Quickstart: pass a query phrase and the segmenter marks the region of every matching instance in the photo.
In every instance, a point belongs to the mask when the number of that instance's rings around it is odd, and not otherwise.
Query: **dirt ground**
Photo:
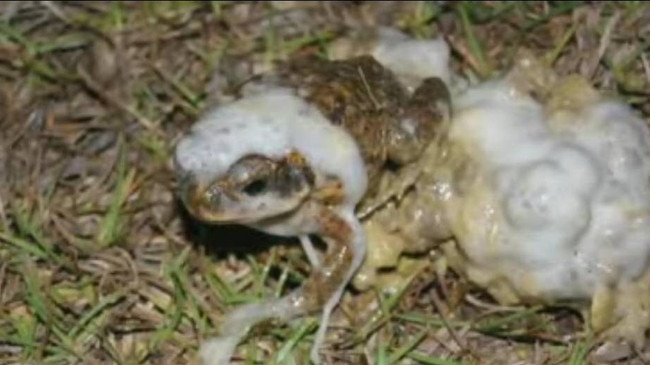
[[[276,295],[298,285],[310,270],[299,246],[236,227],[208,228],[190,220],[177,203],[170,156],[175,142],[219,92],[226,80],[213,77],[216,73],[236,78],[269,68],[270,62],[304,52],[323,53],[330,42],[353,28],[368,25],[392,25],[418,37],[444,36],[453,49],[453,69],[473,79],[491,77],[508,66],[516,49],[525,46],[550,60],[561,75],[576,71],[588,77],[602,91],[624,99],[647,118],[650,111],[650,6],[642,2],[333,2],[159,2],[9,1],[0,4],[0,364],[194,364],[199,341],[215,333],[223,313],[241,303]],[[369,322],[354,324],[353,315],[363,300],[348,292],[323,353],[327,364],[595,364],[592,350],[595,346],[576,305],[513,308],[497,306],[485,294],[450,273],[439,275],[426,271],[397,296],[377,296],[381,303]],[[237,352],[240,363],[306,364],[317,321],[308,317],[291,324],[277,324],[251,334]],[[644,364],[650,356],[638,355],[618,363]]]

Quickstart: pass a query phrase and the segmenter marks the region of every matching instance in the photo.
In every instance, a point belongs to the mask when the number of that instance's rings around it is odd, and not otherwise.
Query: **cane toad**
[[[331,62],[309,55],[279,64],[276,71],[242,88],[238,99],[207,111],[177,145],[175,157],[179,177],[181,198],[190,213],[198,219],[214,224],[233,223],[245,225],[271,234],[300,237],[315,268],[302,287],[282,298],[243,306],[228,315],[222,325],[221,336],[211,340],[201,348],[204,364],[217,365],[226,364],[237,344],[249,327],[262,320],[273,317],[285,320],[320,310],[323,316],[312,349],[312,362],[319,363],[318,350],[322,343],[330,314],[338,302],[345,287],[366,256],[367,238],[354,210],[362,199],[377,192],[382,173],[389,164],[398,167],[416,161],[433,138],[445,112],[439,108],[449,104],[449,94],[444,83],[439,78],[427,78],[411,95],[395,75],[369,55]],[[312,234],[319,235],[328,246],[322,259],[315,253],[307,237]]]

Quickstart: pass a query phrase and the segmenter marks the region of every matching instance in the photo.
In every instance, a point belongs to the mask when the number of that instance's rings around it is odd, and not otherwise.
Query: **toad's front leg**
[[[387,154],[388,159],[401,167],[393,174],[385,173],[376,196],[366,198],[358,210],[358,215],[362,220],[370,216],[377,210],[383,208],[391,199],[399,202],[423,175],[430,174],[436,163],[439,150],[437,146],[449,125],[451,117],[451,95],[446,85],[439,77],[426,78],[414,92],[405,107],[397,118],[398,122],[391,126],[388,132]]]
[[[308,280],[304,286],[303,296],[307,302],[307,311],[322,309],[322,315],[320,325],[314,341],[311,353],[311,361],[316,364],[320,363],[318,351],[323,344],[331,313],[339,302],[345,287],[360,266],[366,254],[366,241],[364,233],[352,210],[333,211],[328,208],[323,208],[319,218],[323,236],[328,244],[327,252],[322,266]]]
[[[316,224],[319,233],[327,244],[327,251],[320,265],[310,276],[302,287],[284,297],[260,303],[255,303],[242,306],[228,315],[223,323],[220,337],[211,339],[204,343],[201,349],[202,365],[224,365],[228,363],[233,352],[250,327],[264,320],[274,318],[286,320],[322,310],[321,322],[312,348],[311,359],[316,364],[320,363],[318,352],[323,343],[330,316],[340,299],[345,287],[364,259],[366,248],[366,240],[360,225],[351,209],[338,209],[312,204],[308,209],[313,209],[315,213],[306,215],[314,218],[314,222],[305,222],[309,225]]]

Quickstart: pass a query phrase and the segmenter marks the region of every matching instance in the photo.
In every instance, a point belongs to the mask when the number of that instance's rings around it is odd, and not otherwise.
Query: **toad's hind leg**
[[[327,244],[327,251],[319,267],[312,273],[303,286],[285,297],[270,301],[245,305],[238,308],[227,316],[221,327],[221,336],[207,341],[201,347],[200,353],[202,365],[227,365],[235,349],[250,327],[266,319],[274,318],[286,320],[317,311],[322,309],[322,319],[312,348],[311,359],[316,364],[320,363],[318,353],[323,341],[331,313],[338,303],[345,287],[363,260],[366,250],[366,240],[362,229],[352,210],[335,211],[329,208],[321,208],[318,217],[319,232]]]

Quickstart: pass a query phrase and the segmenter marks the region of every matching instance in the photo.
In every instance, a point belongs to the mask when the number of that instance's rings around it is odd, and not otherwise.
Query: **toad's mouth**
[[[192,215],[204,222],[207,223],[223,225],[240,224],[249,224],[262,219],[256,216],[248,215],[237,215],[230,213],[220,213],[211,211],[211,210],[199,207],[191,207],[187,206]]]
[[[305,197],[297,197],[300,199],[284,199],[273,196],[254,198],[241,197],[205,187],[199,184],[190,176],[184,176],[180,182],[180,197],[184,206],[192,216],[206,223],[222,225],[229,225],[233,224],[250,225],[283,217],[299,208]]]
[[[272,219],[282,214],[279,214],[274,212],[266,214],[235,213],[233,212],[216,212],[208,208],[202,206],[194,207],[186,205],[191,214],[200,220],[206,223],[221,225],[231,225],[235,224],[242,225],[250,225],[265,220]]]
[[[232,207],[236,201],[221,199],[221,204],[212,203],[203,189],[196,187],[185,190],[181,195],[184,205],[193,216],[206,223],[225,225],[230,224],[247,224],[272,217],[278,214],[275,212],[261,210],[249,211],[242,209],[233,209]],[[224,205],[231,206],[225,210]]]

